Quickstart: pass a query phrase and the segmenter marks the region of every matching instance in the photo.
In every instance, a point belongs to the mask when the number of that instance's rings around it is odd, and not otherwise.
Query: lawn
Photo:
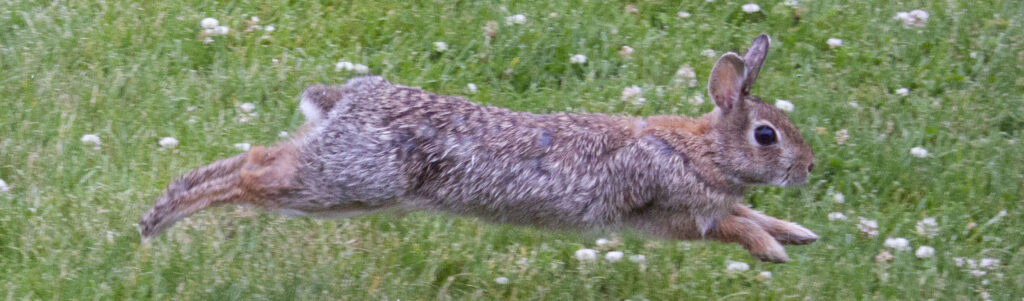
[[[761,299],[784,300],[881,299],[1020,300],[1024,295],[1024,80],[1024,3],[1012,0],[887,1],[873,0],[854,2],[819,0],[758,1],[756,10],[744,1],[473,1],[42,1],[0,0],[0,259],[0,298],[14,300],[172,300],[365,300],[498,299],[596,300]],[[479,103],[532,112],[591,112],[640,115],[673,114],[700,115],[713,109],[705,85],[714,60],[725,51],[743,51],[760,32],[772,35],[773,45],[753,93],[773,104],[781,99],[794,104],[790,116],[816,153],[817,165],[807,185],[794,188],[759,187],[747,193],[747,201],[760,211],[802,224],[822,237],[813,245],[788,247],[791,263],[760,263],[735,244],[657,240],[632,232],[571,233],[489,224],[476,219],[421,213],[399,216],[382,214],[339,220],[288,218],[239,207],[216,208],[192,216],[148,244],[141,244],[136,222],[173,177],[216,159],[236,154],[246,145],[270,144],[305,122],[298,108],[298,94],[311,83],[340,83],[365,71],[398,83],[444,94],[463,95]],[[576,251],[597,249],[596,261],[578,260]],[[202,19],[214,17],[223,28],[204,31]],[[613,250],[624,254],[619,262],[605,258]]]

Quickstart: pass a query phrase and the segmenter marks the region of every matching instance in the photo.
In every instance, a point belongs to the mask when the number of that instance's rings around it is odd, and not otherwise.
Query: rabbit
[[[439,95],[391,83],[378,76],[357,77],[340,86],[313,85],[301,93],[300,109],[308,120],[292,138],[270,147],[256,146],[244,153],[197,169],[172,182],[140,221],[141,236],[147,241],[183,218],[205,208],[226,204],[247,205],[287,215],[325,218],[357,216],[373,212],[423,210],[478,217],[488,221],[554,229],[577,230],[632,228],[657,238],[686,240],[703,239],[739,243],[759,260],[778,263],[789,261],[782,244],[807,244],[819,239],[815,233],[795,223],[771,217],[743,205],[744,191],[754,185],[796,186],[805,182],[813,167],[814,155],[800,133],[782,111],[749,94],[771,44],[768,35],[759,35],[742,57],[732,52],[720,56],[713,68],[707,88],[716,108],[699,118],[680,116],[639,117],[597,114],[535,114],[476,104],[460,97]]]

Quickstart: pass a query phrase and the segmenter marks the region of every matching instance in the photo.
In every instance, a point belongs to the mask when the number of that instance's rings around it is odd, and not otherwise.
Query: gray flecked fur
[[[175,200],[168,192],[142,220],[143,237],[152,237],[185,216],[206,207],[229,203],[246,203],[285,213],[312,216],[349,216],[382,210],[429,210],[480,217],[495,222],[564,229],[585,229],[633,227],[656,236],[678,239],[710,238],[741,243],[760,259],[779,262],[787,260],[781,243],[809,243],[818,237],[796,224],[778,220],[741,206],[746,187],[759,184],[792,185],[805,182],[814,156],[796,129],[781,111],[748,94],[770,43],[765,35],[757,39],[744,58],[728,52],[715,66],[708,86],[717,110],[696,119],[683,116],[654,116],[646,118],[596,114],[533,114],[477,104],[460,97],[439,95],[390,83],[379,76],[357,77],[340,86],[314,85],[303,92],[303,111],[309,120],[304,133],[278,147],[250,151],[248,159],[239,157],[192,172],[172,185],[175,196],[203,181],[224,183],[220,189],[204,188],[213,191],[229,191],[201,200]],[[761,146],[751,138],[754,126],[769,125],[778,132],[778,143]],[[191,195],[202,195],[204,191],[191,191]]]

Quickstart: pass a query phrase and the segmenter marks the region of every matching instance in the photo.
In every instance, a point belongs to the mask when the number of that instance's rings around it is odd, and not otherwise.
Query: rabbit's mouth
[[[784,173],[781,177],[777,177],[772,181],[771,185],[783,187],[798,186],[802,185],[806,183],[808,178],[808,172],[807,172],[810,168],[801,167],[801,164],[793,164],[787,168]]]

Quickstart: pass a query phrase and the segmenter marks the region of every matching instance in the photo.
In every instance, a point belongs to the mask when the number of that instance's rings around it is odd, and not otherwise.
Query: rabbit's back
[[[378,78],[363,78],[344,86],[345,96],[330,113],[328,120],[311,134],[304,151],[305,171],[316,175],[306,178],[317,179],[316,188],[335,202],[364,202],[374,206],[386,206],[398,200],[410,202],[415,206],[486,217],[500,221],[558,227],[572,225],[613,223],[622,215],[615,211],[641,206],[652,197],[649,190],[638,187],[652,183],[643,179],[655,160],[636,157],[648,155],[636,142],[638,118],[594,114],[535,114],[476,104],[463,98],[433,94],[418,89],[394,85]]]

